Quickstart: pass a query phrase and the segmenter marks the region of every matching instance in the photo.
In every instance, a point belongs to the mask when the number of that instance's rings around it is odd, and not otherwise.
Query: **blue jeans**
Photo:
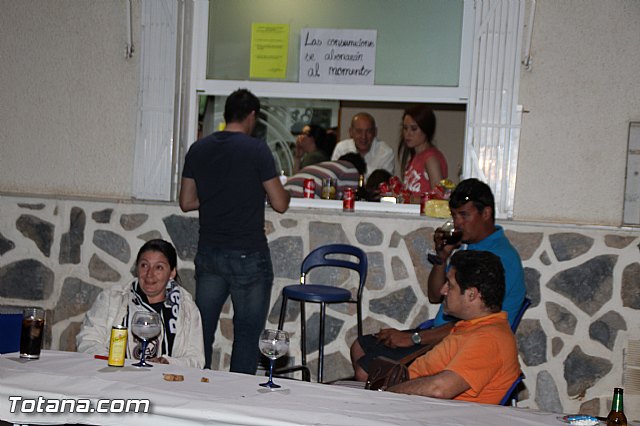
[[[230,294],[234,312],[233,322],[234,332],[230,371],[251,374],[255,374],[260,354],[258,346],[259,336],[265,325],[268,313],[273,282],[273,271],[269,249],[258,251],[228,250],[209,247],[199,247],[195,260],[196,280],[196,303],[200,311],[202,319],[205,354],[205,368],[210,368],[214,338],[222,308]]]

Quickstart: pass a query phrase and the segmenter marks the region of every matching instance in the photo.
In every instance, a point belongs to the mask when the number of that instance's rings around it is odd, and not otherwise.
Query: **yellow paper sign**
[[[252,23],[252,28],[250,70],[250,78],[267,78],[282,79],[286,78],[287,63],[288,57],[289,31],[289,24]]]

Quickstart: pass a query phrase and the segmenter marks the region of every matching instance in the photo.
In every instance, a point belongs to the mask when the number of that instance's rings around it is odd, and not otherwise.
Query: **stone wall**
[[[559,412],[607,413],[612,387],[622,385],[624,353],[630,340],[640,340],[640,269],[637,230],[532,224],[507,222],[502,225],[524,261],[528,297],[534,302],[521,323],[517,336],[526,385],[521,406]],[[160,237],[173,241],[179,254],[179,273],[187,290],[194,291],[193,264],[197,240],[197,214],[184,215],[174,204],[118,203],[4,196],[0,200],[0,305],[13,306],[40,305],[48,313],[47,348],[75,351],[75,338],[84,314],[101,289],[131,279],[136,250],[148,239]],[[363,301],[365,334],[386,326],[411,328],[436,312],[436,307],[427,303],[426,288],[429,269],[425,253],[431,247],[432,231],[442,221],[407,215],[369,214],[293,209],[281,216],[268,209],[266,226],[274,267],[275,279],[269,325],[277,326],[281,288],[298,280],[300,262],[309,250],[325,243],[344,242],[359,246],[368,253],[369,271]],[[349,346],[356,334],[355,305],[335,305],[327,310],[325,380],[350,377]],[[232,335],[231,306],[225,308],[214,347],[214,365],[227,369]],[[293,333],[291,354],[299,359],[299,307],[291,302],[285,328]],[[355,274],[335,271],[310,276],[353,289],[356,282]],[[309,349],[317,349],[317,308],[307,305]],[[311,368],[315,374],[316,355],[310,354]]]

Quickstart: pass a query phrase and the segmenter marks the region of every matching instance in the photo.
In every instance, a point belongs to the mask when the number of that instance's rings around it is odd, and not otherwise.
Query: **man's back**
[[[475,244],[468,244],[467,250],[486,250],[499,256],[505,271],[505,277],[506,287],[504,300],[502,306],[502,310],[507,312],[509,321],[512,323],[520,309],[524,300],[526,293],[524,278],[524,272],[520,256],[516,250],[507,238],[502,227],[496,224],[496,231],[479,243]]]
[[[359,174],[358,170],[348,161],[344,160],[337,160],[335,161],[328,161],[308,166],[304,168],[294,175],[290,177],[285,185],[285,189],[289,191],[292,197],[303,197],[304,191],[304,181],[307,179],[313,179],[316,185],[315,190],[315,194],[316,198],[320,198],[322,183],[322,179],[327,178],[337,179],[337,191],[336,198],[346,187],[357,188],[358,184]]]
[[[200,242],[211,246],[232,249],[264,248],[267,244],[264,229],[265,191],[262,183],[277,176],[271,152],[265,143],[240,132],[221,131],[213,134],[194,143],[186,156],[183,176],[196,180],[199,203],[200,233]]]

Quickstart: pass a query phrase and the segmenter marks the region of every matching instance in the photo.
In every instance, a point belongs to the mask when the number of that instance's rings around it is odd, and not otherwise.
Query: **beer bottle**
[[[607,417],[606,424],[608,426],[612,426],[616,425],[621,426],[627,426],[627,420],[623,408],[623,388],[614,388],[614,392],[611,411],[609,413]]]
[[[365,201],[366,199],[365,181],[364,174],[360,174],[359,177],[358,187],[356,191],[356,201]]]

